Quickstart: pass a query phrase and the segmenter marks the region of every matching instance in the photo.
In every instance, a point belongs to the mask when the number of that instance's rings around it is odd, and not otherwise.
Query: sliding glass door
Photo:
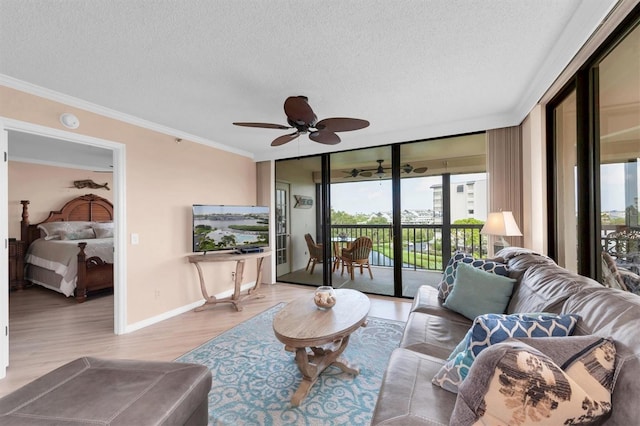
[[[485,171],[486,163],[486,135],[477,134],[340,152],[304,158],[276,161],[276,179],[279,186],[288,188],[289,201],[282,199],[285,190],[279,188],[277,194],[278,205],[288,205],[288,232],[282,225],[283,235],[278,238],[277,257],[282,260],[277,276],[278,281],[313,285],[330,284],[337,288],[351,288],[374,294],[412,298],[421,284],[437,286],[445,264],[455,250],[462,250],[479,257],[486,255],[486,244],[480,236],[479,231],[486,217],[487,196]],[[360,251],[357,258],[349,258],[349,253],[363,239],[369,246],[367,250]]]
[[[332,276],[334,288],[352,288],[370,293],[394,296],[393,221],[391,147],[387,146],[330,154],[331,176],[330,183],[330,239],[334,256],[337,256],[335,263],[335,271]],[[368,239],[371,249],[362,249],[359,259],[353,259],[350,253],[342,252],[354,247],[355,243]]]
[[[602,280],[603,252],[609,254],[619,267],[640,272],[640,229],[638,217],[638,199],[640,192],[640,173],[638,165],[640,157],[640,48],[640,16],[635,15],[635,21],[618,30],[577,73],[574,78],[548,106],[547,115],[548,134],[549,216],[549,254],[562,266],[595,279]]]
[[[597,242],[617,263],[619,267],[640,274],[640,225],[638,212],[639,208],[640,182],[639,164],[640,158],[640,26],[638,26],[613,49],[598,65],[598,119],[600,193],[600,234]]]

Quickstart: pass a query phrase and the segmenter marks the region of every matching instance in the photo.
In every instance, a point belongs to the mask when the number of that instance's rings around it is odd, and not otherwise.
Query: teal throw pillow
[[[513,337],[529,338],[534,337],[562,337],[571,336],[580,317],[574,314],[561,315],[557,314],[536,313],[534,314],[488,314],[479,316],[475,318],[471,327],[461,342],[433,378],[432,383],[454,393],[458,393],[458,388],[467,375],[476,357],[485,349],[490,346],[501,342]]]
[[[457,268],[453,289],[442,305],[447,308],[457,312],[472,320],[481,315],[491,313],[499,314],[504,313],[510,299],[516,280],[496,274],[490,273],[461,262]]]
[[[478,269],[503,276],[508,276],[509,271],[506,264],[487,259],[475,259],[472,255],[458,251],[450,259],[443,273],[441,281],[438,286],[438,298],[440,302],[444,302],[453,289],[455,280],[457,267],[461,264],[468,264]]]

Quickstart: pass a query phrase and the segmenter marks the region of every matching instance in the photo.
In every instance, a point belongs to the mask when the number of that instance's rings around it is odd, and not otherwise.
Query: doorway
[[[290,237],[289,208],[289,201],[290,185],[286,183],[276,182],[275,204],[276,220],[276,250],[275,254],[276,264],[276,269],[277,277],[291,272]]]
[[[51,138],[67,142],[80,148],[85,147],[96,147],[112,151],[114,224],[114,334],[124,334],[126,325],[126,246],[125,232],[126,226],[124,190],[125,186],[125,145],[118,143],[19,121],[8,119],[3,119],[0,123],[4,135],[11,134],[31,135],[43,138]],[[8,193],[9,185],[8,168],[4,168],[2,172],[5,184],[3,190],[4,194]],[[3,274],[3,278],[0,282],[0,291],[8,292],[8,285],[7,274]],[[2,332],[2,348],[9,348],[9,336]],[[2,299],[2,310],[8,312],[8,299]],[[5,214],[9,210],[8,199],[3,201]],[[0,378],[5,376],[4,367],[0,367]],[[7,136],[9,152],[11,151],[11,139]],[[6,268],[8,258],[4,256],[2,261]]]

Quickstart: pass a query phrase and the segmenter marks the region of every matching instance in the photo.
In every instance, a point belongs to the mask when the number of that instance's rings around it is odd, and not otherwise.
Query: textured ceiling
[[[613,6],[615,0],[472,0],[326,1],[98,0],[94,1],[0,0],[0,84],[64,99],[73,104],[155,128],[180,137],[242,153],[257,160],[282,158],[464,133],[519,124]],[[289,131],[235,127],[233,121],[253,121],[286,124],[282,103],[290,95],[306,95],[319,119],[337,116],[361,118],[372,122],[365,130],[341,133],[342,143],[330,148],[303,137],[282,147],[270,148],[271,140]]]

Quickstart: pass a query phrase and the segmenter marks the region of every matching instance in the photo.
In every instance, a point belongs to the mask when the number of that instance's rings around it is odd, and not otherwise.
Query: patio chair
[[[308,270],[311,265],[310,274],[313,274],[316,263],[323,263],[323,244],[316,244],[312,236],[308,233],[304,236],[308,247],[309,255],[309,259],[305,270]]]
[[[372,250],[372,240],[367,237],[363,236],[358,238],[347,248],[342,249],[340,257],[340,261],[342,262],[342,268],[341,275],[343,275],[345,266],[350,274],[350,279],[354,281],[354,267],[359,266],[361,275],[363,272],[363,268],[366,267],[372,280],[373,276],[369,262],[369,256]]]

